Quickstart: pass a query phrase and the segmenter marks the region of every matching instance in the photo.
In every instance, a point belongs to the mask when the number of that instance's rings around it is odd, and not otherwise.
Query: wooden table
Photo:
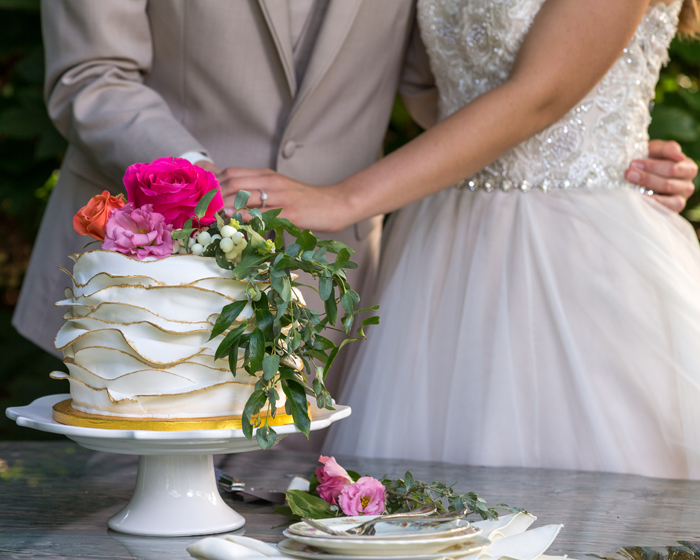
[[[532,469],[467,467],[439,463],[371,460],[339,457],[342,466],[367,474],[400,476],[408,469],[420,480],[459,481],[457,488],[474,490],[491,503],[505,502],[525,508],[539,517],[536,525],[561,522],[565,525],[549,554],[565,554],[583,560],[586,553],[611,553],[627,545],[672,546],[677,540],[700,541],[700,482],[654,479],[628,475]],[[184,549],[198,538],[148,538],[123,535],[107,530],[106,520],[123,507],[131,496],[135,481],[137,457],[88,451],[69,441],[62,442],[0,442],[0,559],[96,558],[184,560],[190,558]],[[256,487],[285,488],[288,474],[309,475],[317,464],[315,455],[275,450],[215,457],[215,465]],[[273,507],[260,502],[242,503],[226,498],[246,519],[245,534],[270,542],[279,541],[285,519],[273,513]]]

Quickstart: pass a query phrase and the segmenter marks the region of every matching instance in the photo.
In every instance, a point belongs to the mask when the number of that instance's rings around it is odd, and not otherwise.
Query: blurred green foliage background
[[[66,142],[55,130],[45,110],[42,91],[44,71],[38,0],[0,0],[0,238],[2,242],[0,249],[0,413],[8,406],[25,404],[40,396],[68,390],[63,384],[49,379],[48,372],[61,367],[61,362],[18,335],[11,326],[10,322],[37,229],[56,178]],[[700,43],[674,41],[671,54],[672,59],[659,81],[650,134],[653,138],[677,140],[689,156],[700,161]],[[385,143],[385,153],[393,151],[420,133],[420,128],[413,122],[404,106],[397,99]],[[32,439],[60,437],[18,427],[0,414],[0,439]],[[700,226],[700,196],[696,193],[683,214],[696,225]]]

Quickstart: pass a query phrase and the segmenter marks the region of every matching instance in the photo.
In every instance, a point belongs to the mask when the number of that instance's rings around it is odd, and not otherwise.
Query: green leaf
[[[211,340],[222,333],[230,327],[232,323],[236,320],[246,306],[248,301],[237,301],[224,307],[215,324],[210,337],[209,340]]]
[[[300,245],[300,249],[302,252],[315,250],[317,245],[317,239],[309,230],[305,230],[297,237],[296,242]]]
[[[295,243],[290,245],[285,249],[284,253],[288,255],[288,256],[292,258],[296,257],[299,253],[301,248],[299,244]]]
[[[282,289],[280,293],[280,297],[285,301],[289,302],[292,298],[291,284],[289,278],[282,278]]]
[[[346,245],[341,242],[334,240],[319,240],[317,243],[318,246],[327,248],[328,251],[335,254],[339,253],[342,249],[346,249],[352,255],[355,251]]]
[[[346,292],[340,296],[341,304],[346,312],[349,314],[353,313],[355,305],[352,297],[349,292]]]
[[[265,223],[263,219],[262,215],[259,209],[255,208],[248,211],[252,218],[251,225],[258,231],[262,231],[265,227]]]
[[[379,316],[373,316],[367,318],[363,320],[360,327],[358,328],[357,333],[361,338],[366,338],[364,331],[364,327],[371,325],[376,325],[380,323],[380,319]]]
[[[282,208],[275,208],[266,211],[262,213],[262,217],[263,221],[267,224],[267,229],[270,230],[275,229],[274,225],[270,223],[282,212]]]
[[[227,355],[228,350],[234,343],[238,341],[245,330],[247,326],[247,320],[238,327],[230,331],[219,345],[215,353],[215,361]],[[235,372],[235,368],[233,371]]]
[[[276,440],[277,433],[267,424],[256,430],[256,439],[261,449],[268,449],[273,446]]]
[[[221,189],[217,188],[212,188],[203,196],[197,204],[195,208],[195,215],[201,220],[206,214],[210,204],[213,199]]]
[[[333,283],[332,279],[323,276],[319,278],[319,294],[322,300],[326,301],[330,298],[333,293]]]
[[[237,211],[245,207],[251,195],[251,193],[247,191],[242,190],[238,192],[234,200],[234,209]]]
[[[262,366],[264,355],[265,357],[265,339],[261,330],[257,326],[251,334],[248,346],[250,361],[248,367],[248,372],[253,374],[260,370]]]
[[[240,339],[231,345],[228,351],[228,355],[229,367],[231,372],[234,377],[236,376],[236,372],[238,365],[238,360]]]
[[[335,297],[335,292],[333,289],[331,296],[326,300],[324,304],[325,310],[328,320],[331,325],[335,325],[337,320],[337,305]]]
[[[252,432],[253,428],[251,418],[255,415],[259,413],[267,399],[267,398],[264,392],[260,390],[256,390],[251,395],[245,405],[242,417],[242,429],[245,436],[248,440],[252,440]]]
[[[280,360],[280,356],[276,354],[270,355],[265,355],[263,359],[262,365],[263,373],[263,378],[267,381],[271,380],[277,373],[278,371]]]
[[[342,249],[339,253],[332,267],[333,273],[338,272],[342,268],[346,267],[350,261],[350,252],[346,249]]]
[[[335,512],[331,509],[331,505],[322,499],[300,490],[291,490],[286,493],[286,499],[293,514],[302,518],[319,519],[327,518],[335,516]]]
[[[241,262],[233,268],[233,277],[237,280],[245,280],[250,274],[259,270],[260,266],[268,257],[257,254],[250,254],[242,258]]]
[[[271,312],[267,309],[257,309],[255,313],[256,313],[256,326],[263,332],[264,336],[268,339],[272,339],[274,336],[273,329],[274,317]]]
[[[308,437],[310,432],[310,421],[308,413],[308,407],[306,394],[302,385],[297,381],[290,379],[286,379],[281,382],[283,390],[290,404],[291,412],[296,427]]]

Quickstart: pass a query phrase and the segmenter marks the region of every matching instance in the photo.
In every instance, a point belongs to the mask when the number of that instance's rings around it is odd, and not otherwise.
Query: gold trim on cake
[[[81,412],[72,408],[72,399],[67,399],[53,406],[53,418],[56,422],[67,425],[92,428],[122,430],[173,431],[208,430],[213,429],[240,429],[242,425],[242,416],[182,419],[153,419],[118,417],[108,417]],[[278,408],[275,418],[269,418],[269,424],[273,426],[294,424],[292,416],[285,413],[283,408]],[[254,421],[258,417],[252,417]]]

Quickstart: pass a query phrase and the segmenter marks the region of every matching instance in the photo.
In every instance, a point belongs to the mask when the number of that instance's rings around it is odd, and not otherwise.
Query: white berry
[[[191,249],[196,242],[196,240],[194,238],[190,237],[188,241],[188,245],[190,249]]]
[[[225,256],[227,260],[231,261],[240,256],[240,253],[234,250],[226,253]]]
[[[210,243],[212,239],[211,235],[207,232],[200,232],[197,236],[197,242],[203,246],[205,246]]]
[[[192,254],[197,255],[201,255],[204,251],[204,247],[200,244],[199,243],[195,243],[191,248],[191,250]]]
[[[231,238],[235,245],[236,244],[240,243],[244,238],[243,233],[239,231],[237,231],[231,235]]]
[[[230,238],[237,232],[234,228],[229,225],[224,225],[220,230],[221,236],[224,238]]]
[[[234,245],[233,241],[229,238],[225,238],[220,241],[220,246],[222,250],[225,254],[233,250],[234,246]]]
[[[243,238],[239,243],[234,242],[234,246],[237,251],[242,252],[247,246],[247,241]]]
[[[221,235],[217,234],[216,234],[212,236],[211,239],[212,243],[215,239],[222,239]]]

